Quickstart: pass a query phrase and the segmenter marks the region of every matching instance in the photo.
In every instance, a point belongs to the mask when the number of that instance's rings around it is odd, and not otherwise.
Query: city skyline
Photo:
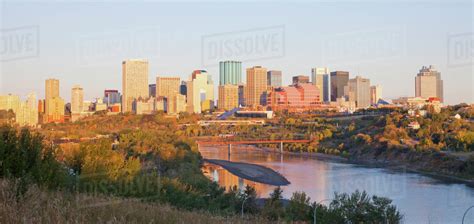
[[[268,19],[262,19],[257,12],[270,6],[257,2],[248,11],[248,19],[223,15],[237,15],[245,4],[212,5],[204,3],[198,7],[209,12],[194,21],[207,26],[197,26],[185,23],[194,5],[164,4],[147,4],[141,5],[95,3],[94,5],[53,3],[41,6],[7,2],[2,6],[5,16],[4,29],[34,25],[39,27],[40,52],[37,57],[2,62],[0,87],[3,94],[11,93],[24,97],[28,92],[35,91],[39,98],[44,98],[42,86],[38,84],[50,76],[61,80],[61,96],[65,99],[70,99],[70,89],[76,83],[84,87],[84,99],[92,99],[101,95],[104,89],[120,89],[120,69],[116,65],[128,58],[146,58],[150,61],[149,80],[150,84],[157,74],[179,74],[184,81],[194,69],[206,69],[215,81],[219,78],[219,60],[202,62],[202,41],[207,35],[250,30],[261,30],[266,27],[283,26],[285,52],[278,57],[242,60],[242,68],[260,65],[269,69],[283,71],[283,83],[289,83],[294,74],[310,74],[312,67],[327,67],[332,71],[340,70],[363,76],[384,87],[384,99],[395,99],[400,96],[414,96],[413,78],[420,66],[434,64],[444,76],[445,103],[449,105],[464,102],[473,102],[472,63],[462,66],[451,65],[448,60],[449,40],[450,35],[461,34],[470,30],[469,23],[460,23],[469,20],[469,2],[444,7],[443,3],[433,3],[428,9],[424,5],[410,4],[408,8],[404,3],[395,4],[387,11],[388,5],[381,4],[373,5],[362,3],[358,5],[341,3],[329,4],[309,3],[288,7],[283,2],[281,7],[271,7],[275,12],[295,15],[289,21],[272,16]],[[92,42],[102,48],[118,41],[126,41],[134,37],[146,44],[149,32],[155,27],[159,36],[155,40],[159,47],[157,51],[130,52],[126,49],[118,48],[115,56],[111,50],[94,51],[88,44],[82,52],[79,44]],[[319,6],[324,15],[334,19],[330,21],[308,21],[298,14],[305,14],[311,7],[304,6]],[[140,12],[138,16],[144,20],[143,26],[135,27],[130,22],[116,16],[125,10]],[[392,48],[375,45],[376,49],[365,56],[360,50],[347,48],[351,40],[361,42],[364,48],[380,41]],[[334,6],[353,8],[344,12],[354,20],[350,21],[330,17],[339,8]],[[380,15],[383,11],[385,22],[373,21],[367,14]],[[89,13],[90,17],[82,18],[78,10],[72,10],[76,5]],[[110,21],[102,21],[97,24],[91,22],[99,16],[110,16]],[[411,24],[420,10],[427,12],[425,17]],[[62,20],[58,21],[50,15],[52,11],[61,12]],[[9,15],[20,12],[29,14],[18,20]],[[106,13],[100,9],[105,6],[115,9],[115,13]],[[406,15],[401,19],[396,11],[404,9]],[[304,36],[294,35],[304,30],[311,30]],[[21,85],[13,85],[26,78],[30,81]],[[341,50],[348,52],[348,57],[340,57]],[[84,19],[76,26],[70,27],[79,18]],[[313,31],[309,27],[326,31],[322,33]],[[183,26],[182,30],[175,29],[177,23]],[[393,43],[391,37],[401,41]],[[168,12],[179,7],[173,14]],[[227,22],[232,26],[221,26]],[[340,42],[340,36],[347,38]],[[237,60],[230,56],[227,60]],[[176,22],[168,22],[178,18]]]
[[[436,70],[433,65],[427,66],[423,65],[421,70],[415,76],[415,81],[414,90],[415,94],[407,96],[405,95],[396,96],[396,98],[386,98],[382,97],[379,99],[390,100],[397,100],[402,97],[420,97],[424,98],[437,97],[443,102],[444,88],[441,72]],[[350,88],[349,83],[352,79],[357,79],[363,77],[359,75],[351,75],[350,71],[332,71],[327,68],[323,68],[328,73],[326,82],[328,93],[328,100],[323,100],[323,89],[319,89],[321,102],[336,102],[338,98],[345,96],[349,99],[351,98],[350,90],[345,87]],[[167,94],[159,94],[159,88],[164,84],[159,84],[161,80],[173,81],[165,84],[162,88],[166,88],[166,92],[172,91],[179,95],[181,83],[181,76],[169,76],[157,75],[152,81],[148,81],[148,88],[142,88],[144,92],[148,91],[150,94],[131,98],[137,100],[140,98],[144,99],[161,96],[170,98]],[[426,93],[422,96],[419,84],[417,80],[422,76],[426,76],[430,72],[434,72],[436,78],[441,82],[435,82],[435,93]],[[48,94],[55,97],[59,96],[63,99],[59,85],[60,80],[51,77],[46,79],[45,96],[44,100],[48,99]],[[311,68],[311,76],[301,75],[291,76],[291,83],[282,83],[281,87],[296,85],[301,79],[303,83],[309,83],[315,85],[319,88],[319,84],[315,84],[315,68]],[[143,80],[145,75],[151,76],[147,73],[149,64],[147,59],[126,59],[122,61],[123,72],[127,71],[126,67],[126,63],[146,63],[145,67],[131,70],[144,77],[139,78]],[[207,77],[210,81],[209,85],[213,87],[211,92],[219,92],[219,85],[214,85],[212,75],[205,70],[194,70],[184,82],[192,81],[196,78],[196,74],[205,73]],[[64,99],[65,103],[73,103],[74,89],[78,87],[84,92],[83,88],[80,84],[75,84],[71,87],[72,91],[70,97],[71,100]],[[13,95],[18,96],[22,99],[28,99],[29,95],[37,93],[31,90],[27,95],[23,95],[11,93],[1,93],[4,95]],[[122,89],[114,89],[119,93],[123,93],[123,88],[126,84],[126,72],[122,76]],[[266,77],[267,81],[267,86],[271,86],[268,82],[268,74],[272,72],[277,72],[282,77],[281,71],[269,70]],[[220,97],[213,94],[209,99],[214,102]],[[152,95],[150,92],[151,85],[155,88],[156,96]],[[243,69],[261,68],[263,66],[257,65]],[[107,99],[96,95],[93,99]],[[369,84],[368,93],[372,94],[370,89],[374,87]],[[83,92],[81,98],[84,102],[89,100],[84,98]],[[238,85],[247,85],[247,82],[242,82]],[[427,86],[433,83],[425,81]],[[383,87],[379,84],[375,84],[379,88]],[[336,78],[342,75],[344,79]],[[53,80],[55,84],[48,84]],[[105,88],[105,92],[112,90]],[[329,96],[336,94],[333,98]],[[371,80],[364,76],[364,79]],[[471,102],[462,102],[469,104]],[[218,83],[222,80],[219,78]],[[217,103],[214,104],[217,108]],[[368,100],[370,102],[370,95]],[[352,99],[349,101],[355,101]]]
[[[1,207],[0,223],[52,222],[57,223],[445,223],[471,223],[474,219],[474,0],[374,1],[128,1],[36,1],[0,0],[0,189]]]

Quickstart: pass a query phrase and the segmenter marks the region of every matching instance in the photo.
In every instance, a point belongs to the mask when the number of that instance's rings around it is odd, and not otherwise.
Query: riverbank
[[[425,164],[420,163],[412,164],[406,161],[394,160],[390,160],[386,159],[382,160],[370,158],[368,155],[362,156],[355,156],[350,158],[346,158],[338,155],[331,155],[322,153],[308,152],[296,152],[282,151],[284,155],[296,156],[300,156],[312,158],[320,160],[329,161],[359,165],[366,167],[377,168],[382,168],[398,172],[405,172],[416,173],[434,178],[439,180],[446,181],[461,183],[465,184],[470,187],[474,187],[474,179],[470,179],[462,177],[457,176],[453,174],[447,174],[434,171],[421,167]],[[245,146],[244,148],[266,152],[276,153],[280,154],[280,151],[276,149],[263,147],[262,148],[254,146]]]
[[[226,161],[227,160],[208,159],[204,159],[204,162],[206,162],[220,166],[227,170],[234,175],[251,181],[270,185],[275,186],[285,186],[291,184],[284,176],[270,168],[260,165],[247,163]]]

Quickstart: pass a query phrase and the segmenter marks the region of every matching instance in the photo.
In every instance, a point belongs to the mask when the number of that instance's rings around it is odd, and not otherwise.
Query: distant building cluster
[[[245,108],[237,113],[241,115],[256,114],[260,111],[284,111],[295,112],[319,110],[335,110],[341,112],[350,112],[371,107],[401,107],[413,110],[418,110],[427,105],[432,106],[436,112],[440,110],[443,100],[443,83],[440,72],[436,71],[433,66],[423,67],[415,77],[415,96],[395,99],[392,104],[382,99],[382,87],[378,85],[372,85],[369,79],[359,76],[351,78],[348,71],[332,71],[324,67],[315,67],[311,69],[311,76],[297,75],[291,78],[292,84],[285,86],[282,82],[282,71],[276,70],[269,70],[261,66],[253,66],[245,70],[245,83],[242,78],[242,63],[238,61],[223,61],[219,63],[219,77],[216,97],[214,92],[216,87],[211,75],[205,70],[196,70],[191,73],[189,79],[183,80],[178,76],[166,76],[158,75],[155,83],[149,83],[149,64],[147,60],[139,59],[130,59],[122,62],[122,90],[112,89],[105,89],[103,96],[90,101],[84,99],[84,90],[82,86],[76,85],[72,86],[70,103],[66,103],[64,99],[60,97],[60,81],[56,79],[46,79],[45,84],[45,98],[37,101],[35,93],[28,94],[26,101],[22,101],[18,95],[0,95],[0,111],[5,111],[14,114],[14,122],[22,126],[35,126],[42,123],[58,123],[70,121],[74,122],[92,114],[102,112],[106,114],[131,113],[138,114],[151,114],[162,111],[170,115],[176,115],[183,112],[196,113],[219,111],[231,111],[237,108]]]

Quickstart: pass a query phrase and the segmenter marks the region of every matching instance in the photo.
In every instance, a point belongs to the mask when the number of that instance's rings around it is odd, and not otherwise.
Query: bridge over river
[[[280,153],[284,152],[283,151],[283,144],[286,143],[309,143],[310,141],[311,140],[299,139],[293,139],[271,140],[227,140],[223,139],[225,140],[199,140],[197,141],[198,147],[203,146],[212,146],[227,145],[228,147],[228,159],[229,161],[231,152],[232,148],[232,145],[247,145],[266,144],[280,144]]]

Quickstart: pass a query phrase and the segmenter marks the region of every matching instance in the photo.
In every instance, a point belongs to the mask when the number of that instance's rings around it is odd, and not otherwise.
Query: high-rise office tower
[[[238,61],[224,61],[219,63],[220,70],[219,71],[219,85],[224,85],[229,84],[236,85],[240,83],[241,83],[242,71],[242,63]]]
[[[379,85],[375,85],[370,87],[371,100],[371,104],[373,105],[377,104],[380,99],[382,99],[382,87]]]
[[[345,97],[344,96],[344,87],[348,85],[347,84],[349,79],[349,72],[343,71],[335,71],[330,73],[330,79],[331,87],[330,92],[331,90],[331,96],[330,94],[331,101],[336,102],[337,98]]]
[[[83,113],[83,99],[84,95],[83,88],[79,85],[74,85],[71,92],[71,113],[74,114],[80,114],[82,111]]]
[[[181,82],[179,77],[156,77],[156,95],[158,96],[171,97],[177,94],[179,94],[180,90],[180,86]]]
[[[219,86],[218,91],[219,96],[218,97],[218,108],[220,109],[227,110],[231,110],[239,106],[239,97],[238,88],[240,88],[236,85],[231,85],[227,84],[229,85],[223,85]]]
[[[45,82],[45,99],[49,99],[55,97],[59,97],[59,80],[57,79],[47,79]]]
[[[45,122],[64,122],[65,104],[64,100],[59,96],[59,80],[55,79],[47,79],[45,82]]]
[[[295,76],[292,78],[293,84],[293,85],[300,84],[306,84],[310,82],[309,77],[310,76],[301,75],[297,75],[299,76]]]
[[[204,70],[197,70],[192,73],[191,80],[186,83],[187,95],[187,111],[190,113],[200,113],[206,110],[212,109],[214,101],[214,88],[212,80],[210,75]]]
[[[254,108],[260,105],[264,106],[266,103],[267,79],[267,69],[260,66],[255,66],[251,68],[247,68],[246,72],[247,76],[247,84],[245,88],[245,105],[248,107],[252,107]]]
[[[443,84],[443,80],[441,78],[441,73],[435,70],[434,66],[430,65],[429,67],[423,66],[420,70],[415,79],[415,96],[418,97],[427,98],[434,97],[439,98],[440,102],[444,102]]]
[[[177,113],[176,108],[179,108],[175,105],[177,104],[176,100],[178,100],[177,95],[179,95],[180,89],[180,78],[178,77],[157,77],[156,80],[156,94],[157,96],[161,96],[166,98],[167,107],[166,108],[166,112],[170,114],[173,114]]]
[[[281,87],[282,85],[282,71],[272,70],[267,72],[267,85],[273,87]]]
[[[312,82],[314,86],[315,84],[318,88],[320,93],[320,100],[326,102],[330,101],[329,100],[329,73],[330,73],[328,68],[312,68],[311,72]]]
[[[363,78],[360,76],[356,76],[356,78],[352,79],[349,80],[346,88],[347,90],[346,94],[349,101],[351,102],[355,102],[356,109],[357,108],[366,108],[370,106],[371,104],[370,84],[370,80],[365,78]]]
[[[47,99],[45,101],[45,112],[46,110],[45,117],[45,121],[49,123],[52,122],[59,123],[64,122],[65,107],[65,103],[63,99],[58,97],[53,97],[55,98]]]
[[[122,61],[122,112],[129,112],[133,111],[133,107],[134,101],[138,100],[139,98],[146,99],[149,97],[148,80],[148,61],[141,59],[131,59],[131,60]]]

